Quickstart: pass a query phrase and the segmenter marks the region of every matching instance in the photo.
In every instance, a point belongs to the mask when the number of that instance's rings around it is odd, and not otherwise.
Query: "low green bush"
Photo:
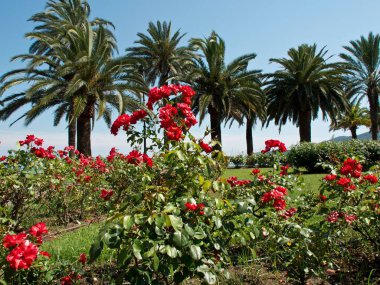
[[[372,141],[351,140],[346,142],[336,142],[308,143],[304,143],[293,146],[287,153],[286,158],[288,163],[297,168],[305,167],[308,172],[325,172],[329,169],[323,167],[328,164],[336,165],[342,162],[347,157],[356,157],[360,159],[365,170],[380,162],[380,142]]]
[[[244,166],[246,162],[246,157],[244,155],[240,154],[238,155],[229,157],[229,159],[230,163],[234,164],[235,168],[238,168]]]

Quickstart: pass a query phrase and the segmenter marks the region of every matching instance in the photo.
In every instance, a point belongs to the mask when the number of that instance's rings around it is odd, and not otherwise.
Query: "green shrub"
[[[336,142],[304,143],[293,146],[287,153],[287,162],[297,168],[305,167],[308,172],[325,172],[329,169],[323,167],[324,164],[336,165],[342,162],[347,157],[356,157],[360,159],[365,169],[367,169],[380,162],[380,143],[375,141],[368,141],[353,140],[345,142]]]
[[[233,165],[234,163],[235,168],[238,168],[245,165],[246,157],[245,159],[244,155],[240,154],[241,155],[231,156],[229,159],[229,160]]]

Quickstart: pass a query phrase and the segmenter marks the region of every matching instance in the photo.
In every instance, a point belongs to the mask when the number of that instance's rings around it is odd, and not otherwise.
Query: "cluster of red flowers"
[[[38,255],[41,255],[49,258],[50,254],[44,251],[40,251],[37,244],[39,244],[42,244],[42,236],[48,232],[45,223],[40,222],[32,226],[29,230],[29,234],[24,232],[16,234],[7,234],[3,239],[3,246],[8,249],[11,249],[10,253],[7,255],[6,259],[9,263],[11,268],[17,270],[30,268],[33,262],[37,259]],[[27,238],[32,236],[35,240],[36,238],[37,245],[29,240]]]
[[[29,144],[33,143],[37,146],[41,146],[43,143],[43,139],[38,138],[33,135],[27,135],[25,140],[18,141],[21,146],[26,145],[31,145]]]
[[[211,153],[213,149],[213,148],[202,140],[200,140],[199,143],[200,147],[207,153]]]
[[[117,135],[120,128],[122,126],[125,131],[128,130],[130,123],[130,116],[126,114],[122,114],[114,121],[111,127],[111,134],[115,135],[115,136]]]
[[[252,182],[251,180],[238,180],[236,176],[232,176],[228,178],[227,181],[230,185],[232,187],[239,186],[243,186],[248,184]]]
[[[39,148],[33,147],[31,150],[37,157],[42,158],[55,159],[56,157],[54,153],[53,154],[54,148],[53,146],[50,146],[46,149],[42,147],[37,147]]]
[[[341,212],[336,211],[332,211],[326,218],[326,221],[330,223],[334,223],[338,222],[339,218],[341,218],[345,220],[349,225],[357,219],[357,216],[352,214],[349,214]]]
[[[147,107],[151,110],[153,110],[153,105],[160,100],[164,98],[169,98],[172,94],[175,95],[181,94],[181,98],[182,102],[176,103],[176,105],[167,104],[159,109],[159,117],[162,129],[164,128],[166,137],[170,140],[178,141],[182,138],[183,128],[185,127],[189,128],[197,123],[197,121],[190,107],[191,101],[191,97],[195,95],[194,90],[189,86],[175,85],[166,85],[159,87],[155,87],[150,90],[148,94],[148,98]],[[123,114],[116,119],[111,128],[111,133],[116,136],[121,126],[125,130],[127,130],[131,124],[135,124],[139,120],[143,118],[148,114],[143,110],[138,110],[131,115]],[[177,115],[181,112],[182,117]]]
[[[363,175],[363,179],[369,181],[369,183],[374,184],[376,184],[378,181],[378,177],[372,174],[368,174],[364,176]]]
[[[260,173],[262,171],[258,168],[253,168],[251,172],[253,175],[256,175]]]
[[[63,285],[72,285],[77,281],[82,278],[82,276],[74,272],[70,274],[61,278],[60,280],[60,284]]]
[[[174,120],[175,117],[178,113],[178,109],[174,107],[170,104],[167,104],[167,105],[159,109],[159,117],[161,121],[161,127],[164,128],[166,136],[169,140],[179,141],[182,137],[182,129]]]
[[[182,102],[188,105],[192,104],[191,103],[191,97],[195,95],[195,93],[193,89],[189,86],[183,85],[177,85],[171,84],[169,85],[164,85],[160,87],[155,87],[150,90],[148,94],[148,100],[147,105],[150,110],[152,110],[154,104],[164,98],[168,98],[171,94],[178,95],[176,94],[181,93],[182,97]]]
[[[333,174],[330,174],[326,175],[323,179],[326,181],[334,181],[337,177],[337,175]]]
[[[291,165],[287,164],[283,166],[280,166],[281,171],[280,172],[280,176],[284,176],[288,175],[288,169],[291,167],[289,166]]]
[[[140,165],[141,163],[145,163],[148,167],[152,167],[153,165],[153,160],[148,155],[144,154],[141,153],[136,150],[133,150],[125,157],[128,163],[136,165]]]
[[[187,202],[186,204],[185,202],[185,207],[186,207],[188,211],[193,212],[198,212],[200,216],[201,215],[204,215],[204,211],[203,211],[205,207],[206,206],[202,203],[199,204]]]
[[[328,182],[333,182],[337,185],[343,187],[345,192],[352,191],[356,189],[356,185],[354,183],[353,178],[359,179],[359,183],[363,183],[367,181],[372,184],[376,184],[378,181],[378,177],[372,174],[368,174],[362,177],[362,165],[356,160],[351,158],[347,158],[343,163],[342,168],[341,166],[340,173],[345,177],[339,177],[335,174],[328,174],[322,179]]]
[[[111,127],[111,132],[113,135],[117,135],[120,128],[123,127],[123,128],[126,132],[131,124],[135,124],[140,120],[146,117],[147,116],[147,112],[146,111],[141,109],[141,110],[134,111],[131,116],[126,114],[123,114],[118,117],[114,122]]]
[[[112,190],[102,189],[101,188],[100,198],[106,201],[109,201],[113,194],[113,191]]]
[[[283,213],[279,215],[286,220],[292,217],[297,211],[297,209],[295,208],[291,208],[287,210]]]
[[[343,163],[343,164],[340,170],[341,174],[346,175],[346,176],[350,175],[351,177],[358,178],[361,176],[362,168],[363,168],[361,164],[356,160],[351,158],[347,158]]]
[[[287,150],[285,144],[278,140],[274,140],[273,139],[265,141],[265,149],[260,152],[265,153],[266,153],[275,148],[278,148],[278,151],[282,152],[286,152]]]
[[[261,201],[265,204],[270,202],[273,201],[273,206],[276,210],[277,211],[284,210],[286,206],[286,202],[284,199],[285,195],[287,195],[287,190],[286,188],[281,186],[277,186],[276,188],[271,190],[271,191],[264,193],[264,194],[261,199]]]

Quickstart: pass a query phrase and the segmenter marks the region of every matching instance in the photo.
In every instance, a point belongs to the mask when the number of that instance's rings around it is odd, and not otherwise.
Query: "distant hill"
[[[331,141],[337,141],[335,142],[342,141],[346,141],[351,140],[351,136],[338,136],[340,137],[335,137],[330,140]],[[365,132],[367,133],[360,134],[358,135],[358,139],[365,140],[369,140],[371,139],[371,135],[370,132]]]

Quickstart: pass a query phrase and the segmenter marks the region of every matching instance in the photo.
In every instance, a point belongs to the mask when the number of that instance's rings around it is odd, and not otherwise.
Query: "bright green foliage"
[[[287,162],[297,168],[305,167],[310,172],[326,172],[329,168],[324,167],[325,164],[335,165],[340,163],[347,157],[357,156],[361,158],[363,164],[366,169],[379,163],[380,159],[380,144],[373,141],[368,141],[353,140],[345,142],[333,142],[311,143],[304,143],[292,147],[287,153]]]

